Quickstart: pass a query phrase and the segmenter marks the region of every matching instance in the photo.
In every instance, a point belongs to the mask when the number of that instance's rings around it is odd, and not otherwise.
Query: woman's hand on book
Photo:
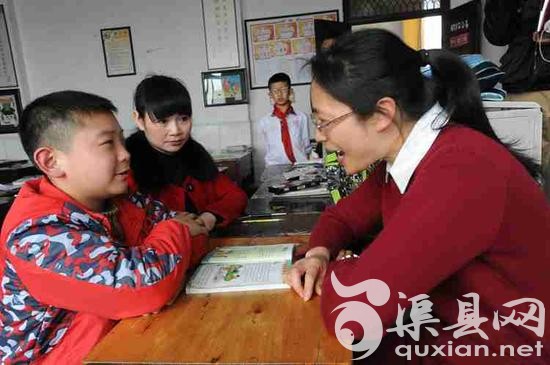
[[[314,289],[317,295],[321,295],[321,288],[322,284],[330,257],[329,251],[324,247],[315,247],[307,252],[304,258],[297,261],[285,274],[285,282],[293,288],[304,301],[307,301],[312,297]]]

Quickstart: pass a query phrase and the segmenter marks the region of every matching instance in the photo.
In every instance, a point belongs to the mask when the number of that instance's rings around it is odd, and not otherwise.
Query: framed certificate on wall
[[[130,26],[125,27],[111,28],[101,29],[101,36],[107,77],[111,77],[131,75],[135,75],[136,71]]]
[[[11,43],[9,35],[4,6],[0,4],[0,88],[9,87],[15,87],[18,85],[17,80],[14,61],[11,47]]]
[[[240,66],[238,48],[236,7],[235,6],[235,0],[202,0],[203,19],[206,45],[207,61],[208,70],[238,67]]]

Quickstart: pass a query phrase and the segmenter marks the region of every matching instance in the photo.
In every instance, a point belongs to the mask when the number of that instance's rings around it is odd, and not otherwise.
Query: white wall
[[[13,45],[17,71],[21,87],[23,103],[51,91],[65,89],[78,89],[96,93],[110,98],[119,109],[119,120],[127,133],[134,128],[129,116],[132,109],[132,92],[139,81],[146,75],[153,72],[171,75],[181,78],[189,88],[193,99],[194,119],[193,135],[213,151],[234,144],[253,144],[255,149],[256,171],[262,172],[264,150],[257,126],[258,120],[272,109],[265,89],[250,90],[250,104],[205,108],[202,101],[201,72],[207,69],[201,2],[197,0],[1,0],[5,6]],[[342,20],[342,0],[237,0],[239,42],[241,66],[245,67],[246,57],[242,20],[337,9]],[[102,27],[131,26],[137,75],[111,78],[106,77],[99,32]],[[16,135],[1,135],[0,140],[0,158],[25,158]],[[295,86],[296,108],[305,112],[310,113],[309,90],[308,86]],[[490,46],[483,36],[482,52],[485,56],[497,62],[505,48]],[[451,0],[451,6],[456,7],[469,0]]]
[[[263,168],[263,147],[255,128],[257,121],[271,109],[266,89],[251,90],[250,104],[205,108],[202,101],[201,72],[207,70],[201,1],[196,0],[1,0],[9,3],[12,9],[13,20],[17,21],[20,34],[20,47],[25,59],[28,78],[26,102],[48,92],[65,89],[77,89],[99,94],[111,99],[119,109],[119,120],[127,133],[134,128],[130,118],[132,107],[132,92],[139,81],[146,75],[153,72],[171,75],[181,78],[189,88],[193,101],[193,135],[209,149],[216,150],[228,145],[253,144],[258,165],[256,171],[261,172]],[[256,0],[237,0],[239,26],[238,30],[241,66],[246,67],[242,19],[247,19],[296,14],[327,10],[338,9],[343,19],[341,0],[286,0],[278,1]],[[100,37],[100,28],[131,26],[137,75],[110,78],[106,77]],[[295,106],[306,113],[310,113],[309,96],[309,86],[296,86],[295,90],[296,100]],[[0,158],[7,142],[18,144],[17,136],[4,135],[0,140]],[[11,158],[25,157],[20,147],[10,145]]]
[[[194,124],[193,133],[197,139],[213,150],[232,144],[250,144],[251,139],[247,105],[222,106],[205,108],[202,101],[201,72],[207,70],[205,45],[201,5],[201,1],[163,0],[14,0],[16,17],[21,35],[22,52],[25,58],[29,84],[28,90],[31,99],[56,90],[77,89],[99,94],[112,100],[119,109],[119,120],[127,133],[135,128],[130,118],[132,107],[132,94],[138,82],[149,73],[161,73],[178,77],[184,81],[192,95]],[[100,28],[131,26],[137,75],[108,78],[106,74],[100,35]]]

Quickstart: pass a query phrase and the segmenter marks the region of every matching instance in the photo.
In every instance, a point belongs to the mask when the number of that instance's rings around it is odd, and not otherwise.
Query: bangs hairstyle
[[[190,95],[187,89],[181,81],[171,77],[159,75],[154,75],[146,78],[139,83],[134,94],[134,106],[140,118],[144,118],[146,113],[152,121],[161,120],[177,114],[184,115],[190,117],[192,116],[192,108]]]
[[[80,118],[92,115],[94,113],[116,113],[117,109],[110,100],[100,96],[79,91],[67,90],[53,93],[37,98],[23,110],[18,128],[18,132],[24,149],[30,160],[33,161],[34,151],[43,146],[51,146],[58,149],[63,150],[70,146],[74,132],[82,123]]]

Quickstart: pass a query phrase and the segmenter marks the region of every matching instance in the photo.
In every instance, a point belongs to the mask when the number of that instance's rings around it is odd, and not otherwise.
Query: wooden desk
[[[352,353],[339,344],[336,338],[328,334],[322,323],[320,314],[318,297],[306,303],[290,290],[247,293],[227,293],[211,295],[182,296],[175,304],[157,314],[122,321],[97,345],[84,361],[87,364],[122,362],[127,363],[181,363],[194,362],[207,363],[214,362],[329,363],[351,363]]]
[[[321,320],[319,296],[305,303],[289,288],[284,290],[237,293],[224,293],[205,295],[181,295],[173,305],[156,314],[121,321],[92,351],[85,360],[86,364],[101,364],[117,362],[134,363],[240,362],[311,363],[351,363],[352,353],[339,344],[336,338],[328,333]],[[261,244],[297,242],[295,235],[274,237],[230,237],[211,239],[211,246],[238,244]],[[310,234],[304,234],[304,244]]]

